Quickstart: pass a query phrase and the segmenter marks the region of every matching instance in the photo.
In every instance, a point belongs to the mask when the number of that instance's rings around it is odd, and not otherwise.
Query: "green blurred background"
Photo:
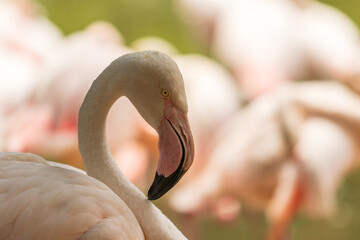
[[[206,48],[196,37],[191,34],[191,30],[183,23],[175,10],[175,2],[170,0],[85,0],[39,0],[46,10],[47,16],[66,34],[82,29],[90,23],[96,20],[106,20],[117,26],[128,44],[140,37],[151,35],[162,37],[173,44],[183,53],[195,52],[210,55]],[[353,240],[360,239],[360,172],[356,172],[347,178],[345,183],[338,192],[338,213],[331,221],[317,220],[310,220],[304,216],[298,215],[291,227],[291,239],[298,240]],[[226,225],[218,223],[209,218],[204,218],[199,225],[203,239],[210,240],[220,239],[229,240],[237,239],[252,240],[264,239],[267,223],[262,213],[255,213],[245,209],[237,222]],[[360,26],[360,0],[329,0],[323,2],[333,5],[344,12]]]
[[[130,43],[136,39],[143,36],[153,35],[161,37],[173,43],[182,53],[193,52],[198,52],[205,53],[206,49],[196,38],[190,34],[191,32],[182,22],[175,10],[175,4],[173,0],[104,0],[100,1],[96,0],[39,0],[46,9],[49,18],[61,28],[66,35],[74,31],[82,29],[91,22],[97,20],[105,20],[110,22],[117,26],[126,39],[127,43]],[[360,1],[356,0],[328,0],[322,2],[330,4],[336,7],[344,12],[360,25]]]

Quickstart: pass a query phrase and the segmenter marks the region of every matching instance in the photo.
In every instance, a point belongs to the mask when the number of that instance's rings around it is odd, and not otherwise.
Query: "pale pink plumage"
[[[52,239],[56,240],[85,239],[116,239],[138,239],[144,239],[142,231],[134,215],[124,202],[106,185],[95,179],[81,173],[57,167],[51,166],[43,159],[43,163],[35,163],[31,160],[37,161],[38,156],[27,154],[11,154],[1,153],[0,158],[0,213],[2,217],[0,221],[0,239]],[[16,162],[20,158],[26,158],[26,162]],[[18,187],[13,188],[14,184]]]

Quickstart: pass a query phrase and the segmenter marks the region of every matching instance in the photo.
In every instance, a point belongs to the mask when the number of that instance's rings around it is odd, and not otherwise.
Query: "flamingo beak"
[[[194,155],[194,148],[193,139],[188,120],[187,115],[177,108],[173,106],[167,108],[166,114],[163,116],[159,130],[159,146],[160,156],[157,169],[153,183],[149,190],[148,195],[148,200],[155,200],[159,198],[171,189],[181,178],[190,167],[193,161]]]

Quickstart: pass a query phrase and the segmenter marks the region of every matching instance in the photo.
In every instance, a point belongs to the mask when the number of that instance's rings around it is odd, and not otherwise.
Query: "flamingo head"
[[[176,63],[168,55],[155,51],[144,51],[123,56],[124,61],[119,70],[123,71],[126,88],[122,88],[123,95],[127,96],[137,109],[142,116],[157,132],[159,136],[159,146],[160,156],[155,177],[152,185],[148,193],[149,200],[154,200],[159,198],[174,186],[191,166],[194,156],[194,147],[192,135],[189,124],[187,115],[188,109],[183,79]]]

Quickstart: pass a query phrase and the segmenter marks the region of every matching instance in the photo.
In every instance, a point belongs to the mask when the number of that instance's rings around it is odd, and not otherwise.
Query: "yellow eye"
[[[168,90],[164,89],[162,91],[162,95],[165,97],[169,97],[170,93]]]

